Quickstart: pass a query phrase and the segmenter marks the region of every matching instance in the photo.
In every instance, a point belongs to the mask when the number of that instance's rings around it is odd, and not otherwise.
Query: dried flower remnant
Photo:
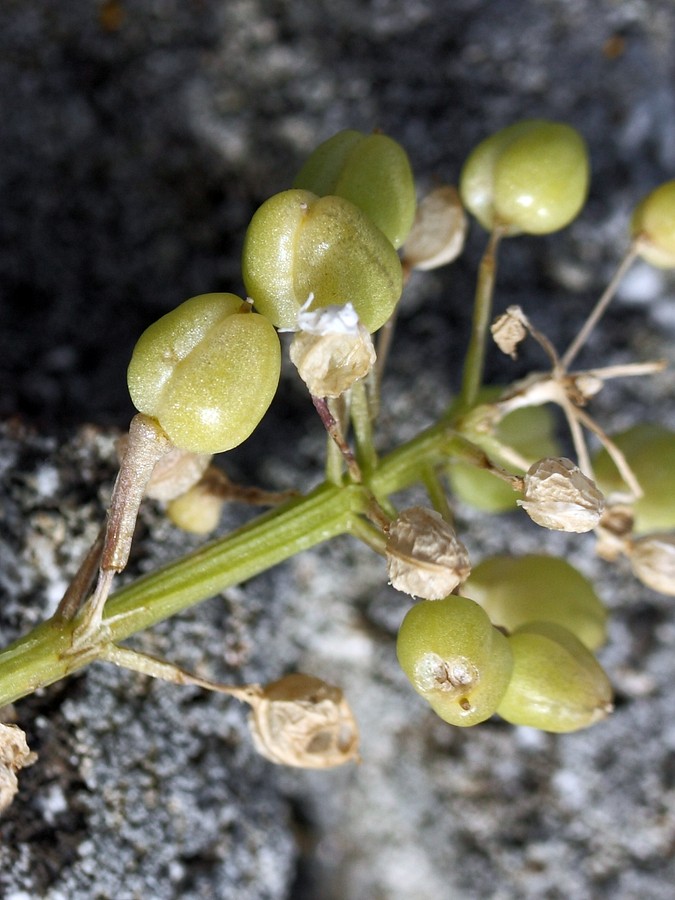
[[[455,696],[465,693],[474,685],[478,683],[480,676],[477,667],[466,658],[461,656],[448,661],[435,653],[430,652],[420,657],[416,663],[414,671],[414,680],[418,691],[425,693],[436,690],[445,693],[451,693]],[[464,706],[470,708],[465,701]]]
[[[437,601],[447,596],[468,577],[470,570],[468,552],[450,525],[435,511],[421,507],[412,507],[402,512],[390,526],[386,551],[389,581],[394,588],[414,596]]]
[[[25,733],[15,725],[0,724],[0,814],[9,807],[18,790],[18,782],[16,773],[22,768],[32,765],[38,755],[30,751],[26,739]]]
[[[675,533],[655,533],[641,537],[634,541],[629,551],[630,562],[635,576],[647,586],[660,593],[671,596],[675,596]]]
[[[419,203],[412,229],[403,247],[403,262],[411,268],[422,270],[430,270],[451,262],[459,256],[463,249],[468,227],[468,220],[456,188],[449,185],[443,185],[434,189]]]
[[[195,453],[174,448],[162,457],[156,464],[146,488],[146,496],[162,502],[168,502],[182,495],[199,482],[210,465],[212,456],[208,454]]]
[[[376,356],[372,340],[367,330],[359,321],[358,315],[351,303],[310,311],[306,308],[313,299],[312,295],[298,315],[298,329],[290,348],[290,357],[313,397],[335,398],[340,396],[358,381],[366,376],[376,361]]]
[[[276,764],[315,769],[331,768],[358,759],[358,729],[352,712],[340,689],[312,676],[299,673],[286,676],[262,688],[260,694],[245,698],[252,706],[249,723],[255,747],[260,754]]]
[[[528,322],[519,306],[510,306],[506,312],[496,318],[490,329],[494,341],[501,351],[515,360],[517,356],[517,346],[526,338]]]
[[[598,525],[604,508],[604,498],[593,482],[570,459],[553,457],[540,460],[531,466],[524,478],[524,499],[517,501],[535,523],[547,529],[578,533],[590,531]]]

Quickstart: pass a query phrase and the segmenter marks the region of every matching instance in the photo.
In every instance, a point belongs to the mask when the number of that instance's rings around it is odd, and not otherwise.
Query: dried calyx
[[[451,262],[459,256],[463,249],[468,228],[468,220],[456,188],[449,185],[443,185],[436,188],[423,198],[418,206],[413,226],[403,247],[403,261],[406,266],[424,271],[433,269]]]
[[[371,336],[361,323],[352,304],[348,303],[343,306],[332,306],[314,311],[308,309],[313,299],[312,294],[298,315],[298,327],[290,347],[290,358],[312,395],[318,397],[337,398],[368,374],[377,359]]]
[[[9,724],[0,724],[0,814],[10,805],[18,790],[17,772],[22,768],[32,765],[38,755],[30,751],[26,739],[26,735],[19,727]]]
[[[352,712],[340,689],[312,676],[297,673],[288,675],[262,688],[259,694],[246,698],[252,707],[249,722],[254,743],[259,753],[272,762],[289,766],[309,768],[329,768],[358,759],[358,729]]]
[[[548,529],[579,533],[590,531],[598,525],[604,508],[604,498],[591,479],[584,475],[580,468],[567,458],[547,458],[538,461],[531,466],[524,478],[524,499],[517,501],[534,522]]]
[[[446,597],[466,579],[470,571],[470,564],[467,551],[451,526],[435,511],[421,507],[412,507],[400,513],[389,527],[386,550],[389,581],[396,589],[417,597],[434,600]]]
[[[637,578],[649,587],[658,592],[666,595],[675,596],[675,532],[649,534],[638,538],[629,545],[627,551],[633,571]]]

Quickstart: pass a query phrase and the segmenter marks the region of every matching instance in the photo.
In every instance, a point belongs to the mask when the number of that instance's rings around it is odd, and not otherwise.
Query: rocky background
[[[557,237],[508,241],[503,250],[496,309],[518,302],[562,350],[623,252],[629,209],[647,190],[675,174],[675,8],[669,0],[491,0],[141,0],[126,2],[7,0],[0,8],[0,414],[5,422],[0,451],[0,637],[4,644],[52,611],[100,524],[114,474],[113,439],[133,415],[123,376],[134,342],[145,326],[189,296],[209,290],[241,290],[239,255],[245,226],[258,203],[287,184],[314,144],[342,128],[383,129],[406,145],[423,188],[437,179],[456,180],[463,159],[479,138],[521,117],[546,117],[571,122],[585,134],[593,162],[590,200],[580,220]],[[672,724],[675,628],[672,602],[638,585],[624,569],[610,569],[592,557],[592,539],[554,537],[510,518],[489,521],[463,508],[459,518],[472,556],[543,549],[561,553],[594,578],[611,611],[610,641],[601,655],[617,689],[617,710],[607,722],[575,735],[551,736],[493,721],[466,732],[444,725],[414,696],[394,663],[394,638],[407,601],[387,586],[383,566],[366,548],[341,539],[209,602],[144,636],[142,647],[221,680],[264,681],[296,668],[343,685],[362,725],[362,764],[322,774],[277,769],[253,754],[242,709],[234,701],[157,683],[101,665],[17,704],[15,712],[40,760],[21,775],[21,793],[0,822],[0,895],[8,900],[117,898],[261,900],[465,900],[533,898],[670,898],[675,877],[675,730]],[[385,384],[381,445],[388,448],[433,421],[455,390],[469,323],[474,271],[485,237],[474,227],[465,257],[452,267],[411,281]],[[288,371],[272,410],[255,436],[224,463],[230,476],[270,488],[309,487],[321,478],[323,436],[297,380]],[[673,356],[675,281],[638,263],[581,361],[590,365]],[[670,372],[658,379],[613,383],[592,405],[597,417],[614,431],[640,419],[675,422],[674,379]],[[147,504],[130,578],[194,546]],[[543,363],[535,351],[514,363],[491,355],[490,377],[506,382]],[[223,533],[251,514],[234,506],[226,511]]]

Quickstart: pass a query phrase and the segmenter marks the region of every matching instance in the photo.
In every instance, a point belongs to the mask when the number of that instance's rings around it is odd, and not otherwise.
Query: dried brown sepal
[[[528,335],[528,322],[519,306],[510,306],[505,313],[497,317],[490,328],[493,339],[501,351],[515,360],[517,356],[517,347]]]
[[[258,752],[273,763],[290,766],[315,769],[331,768],[358,759],[358,728],[352,712],[340,689],[312,676],[298,673],[288,675],[262,688],[259,695],[246,698],[252,707],[249,723],[254,744]]]
[[[20,728],[14,725],[0,724],[0,814],[9,807],[18,790],[18,782],[16,773],[21,769],[30,765],[37,759],[37,755],[29,750],[25,734]]]
[[[376,356],[372,339],[366,328],[359,322],[357,314],[350,303],[342,307],[329,307],[313,312],[302,310],[298,317],[298,328],[290,347],[290,357],[313,397],[338,398],[358,381],[366,376],[376,361]]]
[[[405,264],[412,268],[423,270],[431,270],[453,261],[462,252],[467,234],[468,220],[457,190],[451,185],[443,185],[434,189],[419,203],[412,229],[403,247],[403,259]]]
[[[599,524],[604,508],[604,497],[593,482],[570,459],[550,457],[535,462],[524,476],[524,499],[517,501],[535,523],[547,529],[578,533],[590,531]]]
[[[639,580],[652,589],[660,593],[671,596],[675,596],[675,533],[655,533],[643,536],[634,541],[628,551],[633,572]]]
[[[449,595],[459,585],[464,582],[470,573],[470,563],[467,550],[457,536],[453,528],[435,511],[421,507],[413,507],[403,511],[390,525],[387,541],[386,552],[389,581],[393,587],[412,596],[432,600],[439,600]]]

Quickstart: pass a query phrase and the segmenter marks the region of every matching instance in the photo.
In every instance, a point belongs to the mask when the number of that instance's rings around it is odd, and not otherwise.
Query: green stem
[[[428,495],[435,510],[450,524],[454,524],[454,516],[448,500],[446,492],[441,481],[438,473],[434,467],[426,466],[422,474],[422,479]]]
[[[351,390],[352,395],[350,411],[356,447],[356,456],[362,471],[366,478],[377,467],[377,456],[375,448],[371,415],[365,382],[361,381],[354,384]]]
[[[326,439],[326,459],[325,472],[327,482],[334,485],[339,485],[342,483],[344,471],[344,459],[338,447],[331,437],[327,434]]]
[[[324,484],[305,497],[299,498],[254,520],[223,539],[213,542],[192,554],[132,583],[111,596],[105,607],[101,642],[80,653],[70,654],[72,633],[80,618],[69,621],[57,616],[44,623],[0,654],[0,707],[64,677],[100,657],[109,642],[117,642],[255,575],[300,552],[339,534],[348,532],[354,515],[367,507],[367,493],[359,486],[338,487]]]
[[[379,463],[367,484],[334,485],[326,482],[306,496],[297,498],[261,516],[234,532],[138,580],[114,593],[106,603],[101,641],[77,653],[71,653],[72,633],[79,621],[57,616],[39,626],[0,654],[0,707],[58,680],[104,656],[107,647],[180,612],[301,552],[340,534],[353,533],[356,517],[366,513],[374,495],[386,497],[418,480],[424,467],[438,465],[454,451],[462,454],[462,439],[445,424],[438,424],[391,453]]]
[[[479,268],[473,314],[471,335],[464,364],[462,383],[457,403],[453,408],[458,414],[462,414],[475,405],[478,393],[482,384],[487,333],[492,313],[492,304],[496,273],[498,247],[504,232],[496,226],[491,234]]]

